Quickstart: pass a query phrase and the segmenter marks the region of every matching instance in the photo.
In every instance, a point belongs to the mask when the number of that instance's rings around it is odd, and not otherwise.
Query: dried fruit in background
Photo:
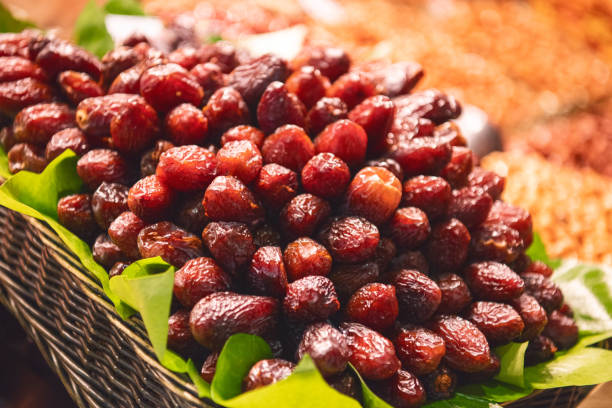
[[[390,392],[391,400],[397,408],[409,408],[418,407],[425,403],[426,397],[425,391],[419,379],[413,374],[407,371],[400,369],[391,380],[391,387]]]
[[[26,78],[9,82],[0,83],[0,112],[8,116],[14,116],[22,109],[38,103],[49,102],[53,99],[53,90],[46,84],[36,79],[30,78]]]
[[[365,285],[377,281],[380,275],[380,270],[378,265],[374,262],[366,262],[368,263],[348,264],[344,264],[334,265],[331,273],[329,277],[334,284],[338,295],[343,299],[348,299],[356,290]]]
[[[86,98],[93,97],[102,96],[104,92],[98,83],[93,80],[90,76],[85,73],[73,71],[64,71],[58,75],[58,82],[63,92],[72,103],[76,105]]]
[[[260,130],[252,126],[246,125],[239,125],[229,129],[222,135],[221,140],[221,145],[223,146],[227,143],[234,141],[247,140],[251,142],[261,149],[264,141],[265,137],[264,133]]]
[[[364,129],[356,123],[346,119],[342,119],[327,125],[314,141],[316,152],[319,153],[327,152],[332,153],[347,163],[350,167],[354,167],[360,164],[365,159],[367,147],[367,135]]]
[[[208,127],[211,137],[219,137],[228,130],[238,125],[248,124],[250,120],[250,116],[249,109],[244,100],[238,91],[230,87],[224,87],[215,91],[208,101],[206,105],[203,109],[204,114],[208,120]]]
[[[406,176],[415,176],[423,174],[436,174],[445,167],[451,158],[452,153],[452,149],[449,143],[442,139],[437,137],[421,137],[410,140],[401,141],[390,148],[390,157],[397,161],[401,166]]]
[[[336,79],[327,91],[327,96],[332,97],[337,97],[344,101],[350,110],[367,98],[376,95],[376,90],[372,76],[365,72],[354,71],[342,75]]]
[[[378,95],[366,99],[350,111],[348,116],[350,120],[360,125],[366,131],[368,138],[368,155],[376,157],[384,153],[389,149],[388,134],[391,128],[395,111],[395,106],[391,100],[387,97],[382,95]]]
[[[158,140],[153,148],[147,151],[141,156],[140,165],[140,174],[142,178],[147,176],[154,175],[161,155],[163,153],[171,148],[176,147],[171,142],[164,140]]]
[[[317,101],[317,102],[309,111],[306,117],[306,129],[311,136],[315,136],[321,132],[325,127],[341,119],[347,118],[348,113],[348,109],[345,103],[341,99],[324,97]]]
[[[208,355],[203,364],[200,373],[201,377],[210,384],[212,382],[214,375],[216,371],[216,367],[220,352],[213,352]]]
[[[96,81],[100,80],[102,65],[96,57],[83,49],[66,41],[53,38],[37,54],[35,61],[47,74],[50,78],[54,78],[58,73],[70,70],[87,73]]]
[[[322,98],[326,96],[326,92],[330,85],[329,79],[322,75],[320,71],[314,67],[310,66],[303,66],[298,70],[297,70],[287,78],[285,84],[288,91],[297,96],[307,109],[309,109]]]
[[[578,342],[578,328],[575,322],[572,318],[567,316],[556,310],[548,314],[548,322],[542,333],[545,336],[551,339],[558,348],[562,350],[568,349]]]
[[[425,388],[428,400],[438,400],[451,398],[455,390],[458,381],[457,379],[457,375],[447,367],[443,366],[440,366],[433,372],[421,378],[422,384]]]
[[[150,105],[160,112],[168,112],[174,107],[184,103],[189,103],[196,106],[199,106],[204,96],[204,92],[193,76],[186,70],[177,64],[169,63],[151,67],[143,73],[140,79],[140,92]]]
[[[119,247],[112,242],[107,234],[103,233],[96,238],[92,248],[92,254],[95,261],[107,269],[109,269],[118,262],[127,260],[126,255],[122,253]]]
[[[471,256],[477,259],[483,259],[507,263],[510,263],[517,259],[520,253],[524,252],[525,246],[518,231],[505,225],[501,224],[485,223],[472,230],[472,238],[470,248]]]
[[[532,340],[540,334],[548,322],[547,314],[543,307],[539,304],[535,298],[527,294],[524,293],[517,298],[513,299],[510,303],[519,314],[525,326],[521,335],[518,341],[528,341]]]
[[[525,357],[525,361],[526,365],[534,365],[543,362],[547,361],[553,358],[558,349],[551,339],[543,335],[539,335],[531,341],[529,343],[526,352]]]
[[[449,217],[455,218],[461,221],[466,227],[471,228],[479,225],[484,222],[491,209],[493,202],[490,196],[479,188],[468,187],[457,190],[452,190],[451,199],[449,203],[448,212]]]
[[[43,82],[47,82],[47,77],[44,71],[38,66],[28,59],[17,56],[2,56],[0,59],[0,83],[14,81],[26,78],[31,78],[39,80]]]
[[[206,102],[216,90],[224,86],[225,82],[225,77],[218,64],[212,63],[202,63],[194,66],[190,71],[190,73],[203,89],[204,93],[204,101]]]
[[[203,194],[197,193],[185,199],[179,208],[175,218],[175,221],[177,225],[195,234],[200,234],[204,228],[210,221],[205,212],[202,202]]]
[[[321,73],[332,81],[334,81],[341,75],[347,72],[351,64],[350,56],[342,48],[323,46],[312,46],[303,48],[295,59],[291,63],[293,69],[296,70],[303,66],[311,66],[319,70]]]
[[[268,85],[275,81],[284,81],[289,74],[289,70],[285,61],[271,54],[266,54],[252,60],[248,63],[240,65],[229,74],[227,81],[227,85],[232,87],[240,93],[248,105],[250,109],[254,112],[261,97]]]
[[[264,133],[269,134],[275,131],[279,127],[286,124],[293,124],[303,128],[305,124],[306,109],[302,103],[295,94],[289,92],[286,86],[282,82],[276,81],[269,84],[262,95],[257,107],[257,121],[261,129]]]
[[[394,99],[398,110],[402,115],[411,116],[428,119],[438,124],[457,118],[461,113],[462,109],[460,104],[454,97],[445,94],[435,89],[429,89],[402,96]]]

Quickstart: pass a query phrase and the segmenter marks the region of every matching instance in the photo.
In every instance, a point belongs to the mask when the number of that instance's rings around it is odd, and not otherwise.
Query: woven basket
[[[0,289],[0,302],[12,312],[38,347],[46,360],[58,376],[77,405],[81,407],[210,407],[214,405],[198,399],[196,390],[186,377],[176,375],[158,363],[148,340],[141,320],[137,316],[126,322],[120,318],[96,281],[63,244],[54,232],[39,221],[0,207]],[[560,389],[543,391],[507,405],[511,407],[548,408],[575,407],[593,387],[568,387]]]

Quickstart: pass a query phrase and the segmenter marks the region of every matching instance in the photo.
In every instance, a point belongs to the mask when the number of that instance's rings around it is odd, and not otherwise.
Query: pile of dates
[[[63,197],[57,205],[60,222],[92,245],[93,257],[115,277],[135,260],[158,256],[176,267],[173,310],[169,322],[168,347],[202,362],[202,378],[211,382],[223,343],[234,333],[254,333],[269,342],[275,358],[257,362],[243,381],[245,392],[286,378],[301,358],[308,353],[331,386],[359,400],[360,388],[347,366],[350,362],[381,397],[398,407],[416,407],[429,400],[450,398],[457,384],[484,381],[498,373],[500,362],[492,348],[508,343],[529,341],[526,364],[542,362],[576,343],[578,330],[559,288],[549,279],[553,271],[543,263],[531,261],[524,251],[532,242],[532,222],[529,212],[500,200],[506,179],[482,168],[453,121],[462,111],[457,100],[434,89],[410,92],[424,74],[419,64],[374,62],[354,66],[343,49],[309,45],[290,63],[270,54],[254,58],[226,43],[183,46],[165,55],[136,35],[100,60],[70,43],[33,32],[0,36],[0,111],[3,116],[2,143],[9,152],[10,169],[38,171],[68,147],[80,156],[76,168],[86,187],[83,193]]]

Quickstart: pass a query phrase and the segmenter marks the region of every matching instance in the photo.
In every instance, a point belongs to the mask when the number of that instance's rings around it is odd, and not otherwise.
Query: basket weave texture
[[[12,312],[39,348],[43,356],[60,379],[73,399],[79,407],[214,407],[211,403],[198,399],[196,389],[187,378],[175,374],[159,364],[149,343],[142,321],[137,316],[125,321],[120,318],[96,281],[65,246],[53,231],[39,221],[0,207],[0,282],[0,302]],[[505,406],[516,408],[573,408],[583,399],[592,387],[568,387],[560,389],[543,391]]]

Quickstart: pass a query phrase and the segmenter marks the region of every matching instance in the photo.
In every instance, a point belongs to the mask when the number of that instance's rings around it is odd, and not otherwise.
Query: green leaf
[[[167,348],[168,325],[173,289],[175,268],[158,257],[139,260],[129,265],[121,275],[113,277],[110,281],[110,288],[120,299],[136,311],[140,313],[150,341],[156,354],[162,365],[175,372],[187,374],[194,384],[200,397],[210,397],[210,385],[201,378],[198,370],[192,360],[185,360],[177,354]]]
[[[488,399],[483,398],[484,394],[469,395],[458,392],[450,399],[442,401],[436,401],[427,404],[423,407],[432,408],[496,408],[500,406]],[[362,388],[362,395],[365,408],[393,408],[389,404],[376,395],[369,387],[354,367],[351,364],[350,367],[358,377]]]
[[[340,393],[328,385],[316,368],[310,356],[304,356],[291,375],[287,378],[274,384],[241,394],[231,399],[222,399],[215,391],[215,383],[220,381],[216,379],[217,375],[221,376],[224,374],[217,374],[213,381],[213,401],[228,408],[258,408],[281,407],[304,408],[360,408],[359,402]],[[237,389],[237,375],[231,388]],[[232,354],[241,353],[238,348]],[[239,370],[244,371],[244,366],[240,366]],[[234,335],[228,342],[233,340]]]
[[[525,379],[534,389],[545,389],[569,386],[576,386],[591,385],[606,382],[612,380],[612,351],[598,348],[588,347],[569,351],[564,355],[557,357],[551,361],[546,363],[536,365],[525,369]]]
[[[114,43],[106,28],[105,19],[106,14],[104,10],[96,4],[95,0],[90,0],[84,7],[75,24],[74,31],[74,39],[76,43],[101,58],[106,53],[114,48]]]
[[[110,280],[110,288],[121,300],[140,313],[154,350],[159,359],[162,360],[165,352],[168,333],[168,321],[171,303],[175,268],[163,261],[160,257],[138,260],[128,266],[121,275],[114,277]]]
[[[532,393],[533,389],[532,388],[524,387],[523,388],[500,382],[496,380],[490,380],[485,383],[479,384],[472,384],[459,387],[457,391],[463,394],[478,397],[495,402],[503,403],[509,401],[514,401],[527,396]]]
[[[432,402],[425,405],[424,408],[502,408],[499,404],[488,400],[473,396],[464,394],[457,392],[451,399]]]
[[[211,393],[214,400],[221,401],[229,399],[239,395],[242,391],[242,381],[252,366],[259,360],[271,358],[272,354],[269,346],[267,342],[257,336],[244,334],[237,334],[230,337],[224,346],[220,354],[217,364],[216,372],[211,385]]]
[[[206,38],[205,41],[207,43],[215,43],[223,40],[223,38],[218,34],[213,34]]]
[[[551,259],[548,255],[544,244],[541,237],[538,233],[534,233],[532,243],[525,253],[534,261],[539,261],[543,262],[552,268],[555,269],[561,264],[561,260],[555,259],[556,260]]]
[[[581,331],[593,334],[612,331],[612,292],[610,284],[612,280],[612,268],[604,265],[597,265],[579,264],[575,261],[565,261],[556,271],[552,278],[562,290],[566,301],[574,311],[574,317]]]
[[[9,170],[8,163],[8,157],[6,152],[2,146],[0,146],[0,178],[4,179],[5,180],[12,176],[12,175]]]
[[[133,0],[108,0],[104,7],[104,11],[110,14],[131,15],[140,16],[144,16],[145,13],[139,1]]]
[[[369,387],[355,367],[349,363],[349,366],[352,370],[359,380],[361,385],[362,391],[362,397],[364,402],[364,406],[368,408],[393,408],[381,398],[376,395]]]
[[[76,172],[76,163],[78,158],[72,151],[67,150],[51,162],[41,174],[24,171],[10,177],[6,181],[0,188],[0,204],[10,209],[46,222],[59,236],[69,249],[78,257],[81,262],[100,282],[105,293],[115,305],[119,313],[124,317],[128,316],[130,311],[110,290],[108,274],[93,258],[89,245],[64,227],[57,220],[57,201],[65,195],[81,192],[82,182]]]
[[[27,28],[31,28],[36,26],[32,22],[21,20],[14,17],[4,4],[0,3],[0,32],[19,32]]]
[[[88,50],[100,58],[106,53],[114,48],[114,42],[106,27],[105,18],[107,14],[117,14],[142,16],[146,14],[137,0],[108,0],[104,6],[100,7],[94,0],[90,0],[84,7],[75,24],[74,31],[74,36],[75,42]]]
[[[495,378],[500,381],[520,387],[524,387],[524,360],[525,352],[528,345],[528,341],[523,343],[511,343],[496,348],[495,352],[500,357],[500,371]]]

